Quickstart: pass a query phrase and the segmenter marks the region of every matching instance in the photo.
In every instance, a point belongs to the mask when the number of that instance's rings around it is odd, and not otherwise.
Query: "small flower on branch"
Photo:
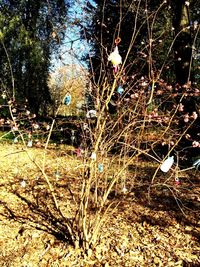
[[[184,122],[187,122],[185,123],[189,122],[189,114],[188,113],[184,115]]]
[[[195,121],[198,117],[198,115],[196,111],[194,111],[191,116]]]
[[[197,141],[193,141],[192,146],[192,147],[197,148],[195,147],[200,147],[200,143]]]
[[[181,103],[180,102],[178,110],[181,112],[184,111],[184,105]]]

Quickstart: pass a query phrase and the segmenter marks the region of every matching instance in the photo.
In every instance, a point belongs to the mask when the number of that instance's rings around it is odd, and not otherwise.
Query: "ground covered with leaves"
[[[100,239],[97,245],[86,254],[80,249],[76,249],[69,243],[65,234],[65,226],[52,206],[52,202],[46,182],[38,168],[37,164],[43,164],[44,148],[29,148],[27,153],[19,145],[11,144],[2,144],[0,148],[1,159],[0,166],[0,266],[24,267],[39,266],[43,267],[48,266],[106,266],[125,266],[130,267],[139,266],[200,266],[200,220],[199,216],[200,208],[200,177],[199,172],[194,170],[181,173],[180,184],[176,184],[171,176],[167,177],[161,173],[157,176],[154,186],[149,187],[152,175],[156,168],[152,163],[139,162],[137,169],[138,176],[131,176],[134,166],[130,166],[126,192],[113,191],[108,200],[116,204],[101,229]],[[67,147],[51,147],[46,155],[45,162],[47,174],[56,191],[56,196],[67,217],[73,217],[76,204],[76,197],[80,192],[81,181],[80,170],[82,165],[81,161],[71,150],[67,151]]]

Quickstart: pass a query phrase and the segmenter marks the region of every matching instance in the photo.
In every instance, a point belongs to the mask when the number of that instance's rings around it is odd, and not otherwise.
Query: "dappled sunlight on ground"
[[[1,145],[0,192],[0,266],[24,266],[103,266],[107,267],[114,266],[200,266],[200,225],[199,214],[200,210],[199,187],[200,178],[195,171],[183,174],[180,179],[182,183],[178,186],[174,184],[174,179],[170,174],[164,175],[160,172],[151,186],[151,179],[156,168],[153,164],[146,162],[130,166],[126,173],[126,182],[127,192],[122,192],[121,187],[124,182],[124,178],[116,184],[109,196],[107,205],[113,201],[112,210],[108,213],[105,224],[102,225],[100,239],[97,245],[89,251],[87,255],[80,249],[72,247],[65,220],[54,207],[52,199],[45,180],[35,163],[43,166],[44,149],[31,148],[28,150],[29,156],[20,146],[12,145]],[[55,189],[55,193],[63,214],[69,218],[73,218],[81,188],[83,163],[72,153],[63,147],[62,149],[48,149],[45,160],[45,169],[50,181]],[[33,162],[29,161],[31,155]],[[99,188],[101,192],[101,182]]]

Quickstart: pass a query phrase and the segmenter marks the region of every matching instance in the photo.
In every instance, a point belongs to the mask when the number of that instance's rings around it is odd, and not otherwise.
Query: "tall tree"
[[[107,59],[108,55],[112,50],[114,46],[114,39],[120,36],[122,40],[118,46],[124,62],[126,58],[125,68],[126,74],[131,76],[135,74],[145,75],[149,76],[150,80],[154,77],[152,74],[158,73],[162,70],[161,77],[170,82],[177,82],[181,84],[186,83],[192,72],[193,63],[192,56],[192,51],[197,30],[193,27],[192,23],[198,23],[199,1],[187,1],[183,0],[179,1],[159,1],[139,0],[135,1],[127,0],[107,0],[103,1],[95,0],[93,7],[89,0],[86,8],[87,12],[94,13],[92,23],[88,23],[86,27],[86,35],[91,44],[93,69],[95,74],[97,73],[97,80],[107,73]],[[174,40],[173,50],[171,46]],[[128,51],[128,58],[126,56]]]
[[[174,14],[173,19],[173,24],[175,31],[176,38],[175,40],[174,47],[175,61],[176,81],[181,85],[185,84],[186,82],[190,80],[190,72],[192,60],[192,43],[193,43],[190,24],[190,20],[189,1],[181,0],[177,0],[179,1],[172,1],[173,13]]]
[[[1,82],[3,86],[12,97],[21,101],[27,99],[32,112],[37,113],[45,111],[45,103],[50,101],[50,96],[47,83],[51,56],[52,52],[56,50],[64,37],[64,32],[66,20],[66,14],[69,1],[61,0],[51,0],[47,1],[41,0],[37,1],[31,0],[22,0],[18,1],[12,0],[7,1],[1,1],[0,8],[0,52],[2,56],[0,60],[1,62],[0,69],[1,77]]]

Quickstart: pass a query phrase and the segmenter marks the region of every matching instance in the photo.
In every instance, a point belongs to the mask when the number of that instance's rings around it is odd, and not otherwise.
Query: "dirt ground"
[[[125,194],[119,194],[111,197],[119,206],[111,213],[108,221],[101,228],[101,238],[98,245],[86,255],[82,250],[73,248],[59,229],[56,212],[51,211],[51,202],[48,195],[45,182],[35,163],[42,164],[43,152],[42,148],[30,148],[29,152],[32,158],[32,163],[25,152],[17,145],[1,144],[0,149],[1,158],[0,163],[0,266],[14,267],[59,266],[89,267],[90,266],[137,267],[171,266],[175,267],[188,266],[200,266],[200,173],[194,170],[184,173],[180,178],[180,185],[171,184],[170,191],[166,186],[162,186],[162,175],[158,176],[160,185],[151,189],[151,201],[149,201],[147,182],[151,172],[151,168],[144,167],[140,177],[136,178],[134,187]],[[46,172],[57,189],[57,199],[68,211],[68,216],[73,216],[74,205],[71,201],[70,194],[67,188],[69,183],[74,195],[78,194],[79,186],[81,182],[78,171],[80,163],[74,155],[62,151],[63,148],[48,150],[46,158]]]

